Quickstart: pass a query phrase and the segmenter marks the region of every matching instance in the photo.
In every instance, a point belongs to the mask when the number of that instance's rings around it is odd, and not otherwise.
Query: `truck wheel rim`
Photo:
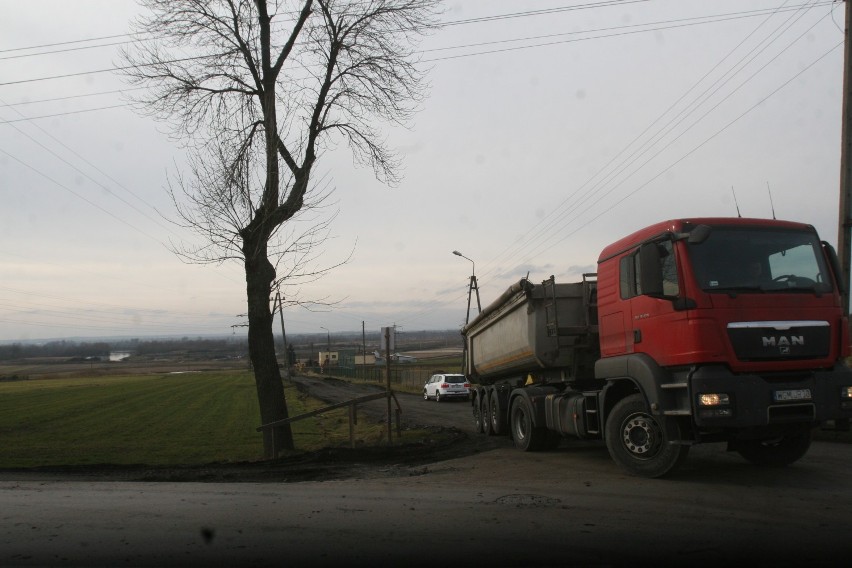
[[[642,459],[650,459],[655,455],[661,446],[662,438],[662,433],[657,423],[649,416],[641,413],[629,416],[623,423],[622,436],[622,440],[625,448],[635,457]]]

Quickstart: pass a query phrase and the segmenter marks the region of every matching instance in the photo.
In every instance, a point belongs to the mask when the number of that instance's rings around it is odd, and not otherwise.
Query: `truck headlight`
[[[726,393],[699,393],[697,401],[698,405],[698,416],[704,418],[728,418],[733,417],[734,411],[731,405],[730,396]]]
[[[841,408],[845,410],[852,409],[852,386],[845,386],[841,388]]]
[[[699,406],[707,407],[722,406],[726,406],[730,404],[730,399],[728,394],[722,393],[704,393],[699,395]]]

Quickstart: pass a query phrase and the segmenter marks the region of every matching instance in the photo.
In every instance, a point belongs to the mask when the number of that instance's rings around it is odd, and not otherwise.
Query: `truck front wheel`
[[[653,478],[661,477],[673,471],[684,461],[690,446],[669,443],[676,437],[680,438],[679,427],[675,419],[651,416],[648,411],[642,394],[633,394],[616,403],[609,415],[605,424],[606,445],[613,460],[631,475]]]
[[[754,440],[738,441],[736,449],[741,456],[753,464],[771,467],[782,467],[794,463],[806,454],[810,446],[811,440],[811,429],[808,425],[792,428],[781,435],[767,440]]]

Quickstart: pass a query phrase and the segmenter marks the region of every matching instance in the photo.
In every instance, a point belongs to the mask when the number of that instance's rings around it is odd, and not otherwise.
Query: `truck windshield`
[[[769,228],[720,227],[716,226],[704,242],[688,244],[693,269],[701,289],[710,292],[750,292],[759,293],[804,292],[821,293],[831,291],[833,286],[816,233],[801,230]]]

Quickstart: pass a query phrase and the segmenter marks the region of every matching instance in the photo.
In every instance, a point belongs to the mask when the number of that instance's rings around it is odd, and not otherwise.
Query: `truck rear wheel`
[[[482,421],[482,416],[480,406],[480,400],[479,396],[474,396],[471,403],[474,422],[474,431],[477,433],[483,433],[484,429]]]
[[[684,461],[690,446],[669,443],[676,437],[680,438],[679,426],[675,420],[670,418],[652,416],[648,411],[644,398],[641,394],[633,394],[621,400],[614,406],[607,419],[605,427],[606,445],[613,460],[631,475],[653,478],[661,477],[672,472]]]
[[[503,409],[500,404],[499,394],[496,389],[491,392],[490,398],[490,404],[489,415],[491,423],[491,430],[496,435],[500,435],[505,433],[506,425],[505,414]]]
[[[811,429],[807,424],[791,429],[779,436],[765,440],[753,440],[739,441],[736,446],[738,453],[749,462],[758,465],[772,467],[782,467],[796,462],[807,453],[811,442]]]
[[[510,413],[510,421],[511,433],[515,447],[523,451],[536,451],[544,449],[551,446],[552,437],[547,429],[534,426],[532,415],[532,408],[528,401],[522,396],[517,396],[512,403]]]
[[[480,392],[479,401],[479,405],[483,428],[483,433],[490,436],[495,434],[492,427],[490,412],[490,399],[488,390],[484,389]]]

